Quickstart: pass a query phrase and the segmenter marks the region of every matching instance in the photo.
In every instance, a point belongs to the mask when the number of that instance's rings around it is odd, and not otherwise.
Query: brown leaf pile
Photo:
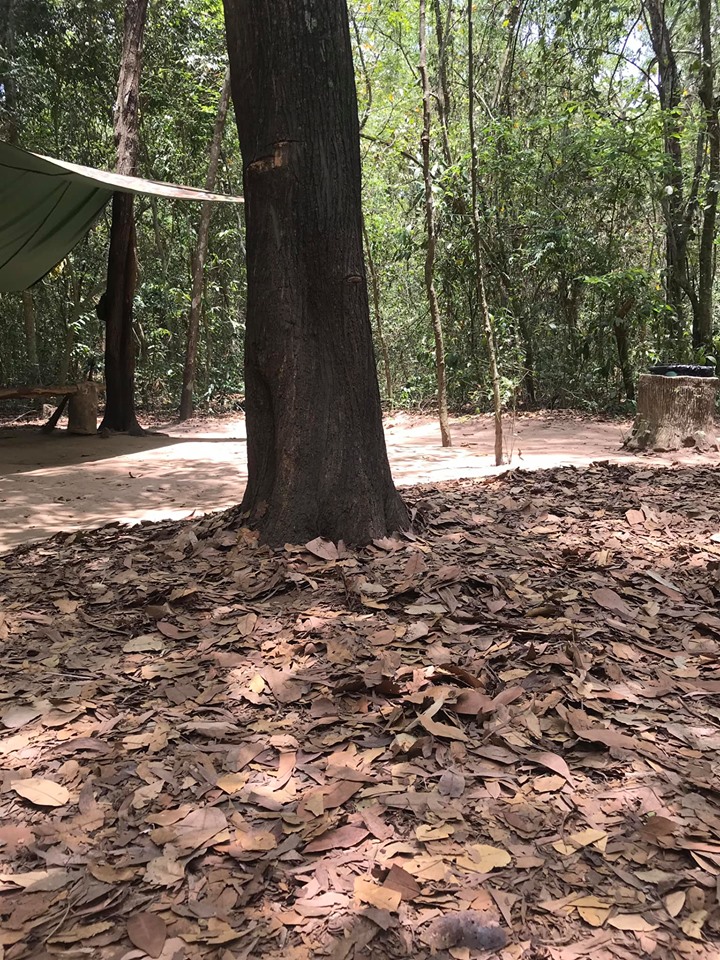
[[[717,958],[720,945],[720,472],[712,469],[654,470],[600,465],[408,491],[422,521],[409,537],[385,539],[358,553],[318,540],[274,553],[259,547],[232,512],[195,521],[59,537],[0,559],[0,634],[4,679],[0,696],[0,956],[244,960],[373,957],[481,956],[484,947],[507,959]]]

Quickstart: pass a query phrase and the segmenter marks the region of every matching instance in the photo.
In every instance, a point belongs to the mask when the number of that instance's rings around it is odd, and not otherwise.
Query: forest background
[[[478,207],[487,299],[494,328],[504,404],[562,406],[609,411],[632,407],[636,374],[655,361],[704,361],[714,353],[716,227],[720,140],[712,49],[718,49],[718,12],[713,0],[691,2],[568,0],[480,0],[474,7],[473,101],[479,177]],[[361,124],[366,257],[380,385],[387,406],[420,407],[437,403],[436,346],[426,294],[426,200],[421,141],[424,126],[417,0],[349,3]],[[112,169],[115,163],[112,118],[121,48],[123,4],[104,0],[1,0],[0,14],[0,136],[25,148],[81,164]],[[490,408],[492,388],[473,244],[466,5],[455,0],[430,0],[426,17],[432,120],[429,171],[438,243],[433,267],[443,333],[450,407],[461,412]],[[221,0],[158,0],[150,5],[141,87],[141,176],[203,187],[227,60]],[[27,293],[0,296],[0,384],[63,383],[82,377],[89,361],[101,361],[103,331],[95,307],[104,289],[110,210],[67,259]],[[140,276],[135,305],[138,404],[146,408],[177,409],[182,382],[199,211],[195,206],[145,196],[136,205]],[[199,406],[217,410],[230,406],[243,394],[243,342],[246,283],[241,205],[213,210],[205,268],[195,398]],[[234,122],[225,124],[216,190],[242,194],[242,168]]]

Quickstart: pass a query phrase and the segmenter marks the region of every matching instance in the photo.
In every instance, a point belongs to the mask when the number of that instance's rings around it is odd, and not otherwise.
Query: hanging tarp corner
[[[40,279],[62,260],[91,228],[104,206],[116,191],[195,201],[242,203],[242,197],[213,194],[199,189],[127,176],[69,163],[28,152],[0,140],[0,293],[24,290]]]

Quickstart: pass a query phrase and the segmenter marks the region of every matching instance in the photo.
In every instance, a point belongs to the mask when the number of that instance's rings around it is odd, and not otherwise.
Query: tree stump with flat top
[[[90,380],[78,384],[76,392],[70,396],[68,411],[68,433],[83,435],[92,435],[97,433],[98,402],[98,385]]]
[[[715,424],[715,410],[720,381],[717,377],[671,376],[644,374],[639,377],[637,404],[637,414],[632,433],[625,444],[626,448],[640,450],[654,450],[660,452],[691,448],[701,451],[719,450]]]

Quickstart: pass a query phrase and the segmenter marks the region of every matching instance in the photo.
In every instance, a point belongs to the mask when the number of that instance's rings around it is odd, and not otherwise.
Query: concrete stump
[[[644,450],[669,451],[685,448],[694,448],[701,451],[718,450],[718,440],[715,429],[715,411],[720,379],[715,377],[671,376],[644,374],[639,377],[637,404],[637,414],[632,433],[624,445],[631,449]]]
[[[83,435],[93,435],[97,433],[98,406],[98,385],[91,381],[84,381],[78,385],[77,392],[70,396],[68,411],[68,433]]]

